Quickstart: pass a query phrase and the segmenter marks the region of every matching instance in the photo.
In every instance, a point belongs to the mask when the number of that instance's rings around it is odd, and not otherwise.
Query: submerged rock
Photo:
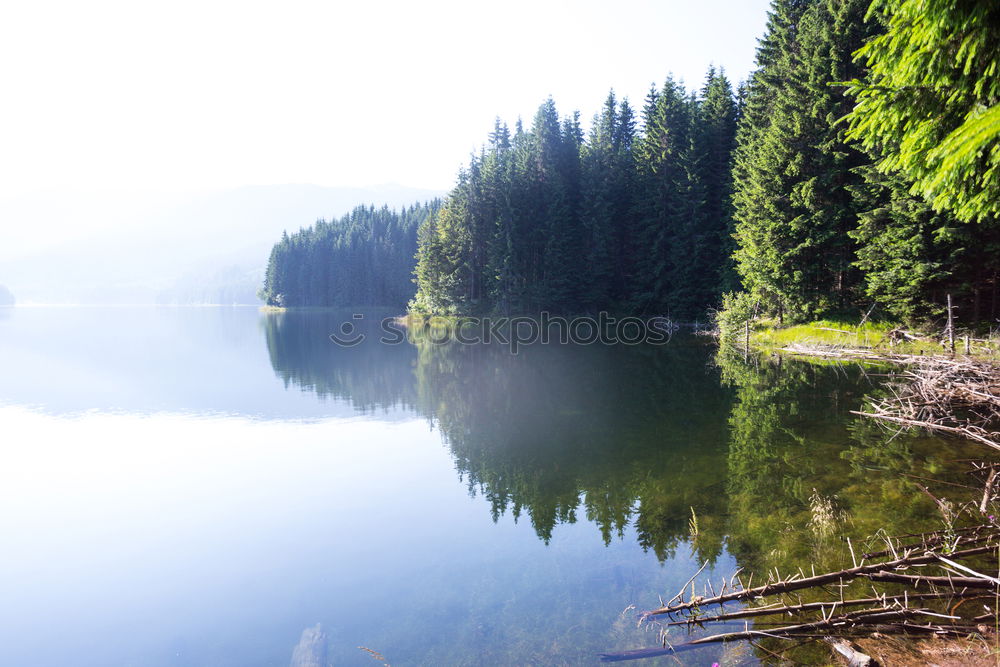
[[[299,643],[293,649],[290,667],[327,667],[327,636],[321,627],[321,623],[316,626],[303,630]]]

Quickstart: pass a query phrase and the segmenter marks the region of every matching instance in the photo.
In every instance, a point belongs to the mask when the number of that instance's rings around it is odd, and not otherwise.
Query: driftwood
[[[834,616],[817,621],[763,630],[754,630],[748,629],[740,632],[722,633],[693,640],[688,644],[697,645],[761,637],[778,637],[788,638],[807,635],[811,636],[823,631],[835,630],[842,632],[863,625],[875,625],[892,629],[894,621],[903,621],[920,615],[939,616],[950,619],[959,618],[940,615],[928,610],[903,608],[899,609],[883,608],[865,610]],[[900,623],[899,627],[914,627],[924,629],[929,632],[939,633],[944,627],[930,624],[926,626],[914,624]],[[890,629],[886,632],[894,631]]]
[[[638,649],[614,653],[603,653],[598,655],[602,662],[617,662],[651,658],[669,655],[685,650],[689,650],[696,647],[686,644],[675,647],[659,647]]]
[[[666,625],[670,626],[687,625],[698,625],[765,616],[782,615],[794,615],[802,612],[815,611],[825,613],[835,608],[840,608],[878,604],[886,605],[892,603],[906,603],[924,600],[942,600],[941,593],[927,593],[928,594],[896,595],[887,595],[843,601],[805,603],[793,605],[774,604],[766,607],[751,607],[732,612],[709,616],[692,616],[682,620],[669,621]],[[967,599],[984,597],[980,591],[966,593],[957,591],[950,599]]]
[[[982,497],[979,508],[981,514],[986,514],[987,512],[989,502],[992,500],[994,494],[997,475],[997,469],[994,467],[990,467],[988,477],[984,487],[984,491]]]
[[[758,587],[742,589],[712,597],[696,596],[688,601],[666,606],[647,612],[647,616],[667,614],[674,614],[688,610],[736,601],[748,601],[768,596],[840,582],[846,582],[862,576],[867,576],[896,568],[924,565],[938,562],[938,555],[929,552],[921,555],[906,556],[891,561],[853,567],[809,577],[795,577],[779,581],[773,581]],[[951,553],[953,559],[997,552],[995,546],[980,546]]]
[[[989,432],[989,436],[981,434],[981,429],[973,425],[951,426],[945,424],[908,418],[885,413],[875,413],[859,411],[852,411],[852,414],[888,421],[907,426],[941,432],[964,437],[974,440],[994,449],[1000,450],[1000,442],[997,442],[995,434]]]
[[[852,665],[875,665],[873,660],[850,645],[844,638],[879,633],[886,635],[930,635],[946,637],[962,637],[978,631],[977,623],[987,619],[983,617],[964,620],[960,616],[940,612],[928,607],[913,607],[913,603],[965,600],[1000,595],[1000,579],[980,574],[958,563],[958,559],[997,553],[998,545],[988,545],[950,552],[947,557],[932,551],[804,578],[791,578],[710,597],[698,596],[642,614],[642,620],[665,614],[687,614],[683,620],[671,620],[667,625],[702,625],[766,616],[784,615],[795,616],[818,612],[821,618],[775,627],[761,626],[695,638],[683,644],[604,654],[600,658],[607,662],[632,660],[672,654],[711,643],[768,638],[825,640]],[[859,577],[872,581],[932,588],[933,592],[911,594],[907,592],[876,597],[795,604],[774,603],[763,607],[753,607],[711,616],[698,615],[698,611],[706,606],[736,601],[750,601],[834,582],[846,582]],[[902,574],[901,570],[934,564],[960,568],[978,576]],[[867,607],[856,611],[842,611],[853,606]],[[919,623],[919,618],[930,619]]]
[[[942,613],[928,607],[913,607],[912,603],[957,601],[1000,595],[1000,579],[982,574],[958,562],[962,559],[998,554],[1000,535],[992,525],[961,529],[966,544],[978,545],[956,550],[938,533],[929,533],[921,547],[891,548],[885,552],[897,554],[892,560],[865,564],[809,577],[798,575],[784,579],[775,579],[758,587],[743,586],[711,597],[695,595],[693,582],[704,569],[704,564],[668,605],[641,614],[641,622],[664,614],[670,617],[669,626],[701,626],[775,615],[800,616],[819,612],[819,619],[775,627],[765,624],[739,631],[721,633],[693,639],[683,644],[601,655],[603,661],[624,661],[669,654],[711,643],[766,638],[835,640],[834,648],[854,664],[875,664],[863,661],[866,655],[847,651],[848,643],[836,643],[837,639],[874,633],[957,637],[976,632],[976,626],[956,615]],[[816,588],[833,583],[843,585],[857,579],[929,588],[930,592],[912,594],[908,592],[864,598],[793,604],[775,603],[726,612],[725,605],[732,602],[753,602],[799,590]],[[932,566],[943,568],[946,574],[903,574],[906,570]],[[724,611],[712,616],[702,614],[701,609],[718,604]],[[843,611],[856,606],[867,607],[856,611]],[[948,548],[947,555],[937,552],[943,546]],[[972,576],[952,574],[957,569]],[[691,598],[683,599],[690,585]],[[922,617],[932,620],[922,623],[916,621]],[[673,615],[685,616],[678,620]]]
[[[998,588],[994,582],[989,580],[975,577],[948,576],[907,575],[885,571],[879,571],[865,576],[872,581],[907,584],[912,586],[925,585],[944,587],[949,587],[953,590],[959,589],[963,590],[970,588],[993,590]]]
[[[892,547],[884,550],[862,554],[862,558],[866,560],[895,556],[901,553],[912,552],[919,549],[936,548],[947,546],[952,549],[962,546],[977,544],[1000,537],[1000,527],[991,525],[981,525],[962,529],[955,529],[950,534],[932,533],[926,534],[921,543],[902,544],[897,537],[889,540]]]
[[[1000,550],[1000,528],[991,523],[904,536],[884,538],[889,549],[863,554],[860,562],[852,567],[807,577],[798,574],[782,579],[776,574],[765,584],[752,587],[752,576],[745,586],[737,574],[732,577],[732,589],[710,596],[696,595],[694,581],[704,569],[704,565],[669,604],[641,615],[641,622],[664,615],[671,619],[666,626],[703,626],[771,617],[787,616],[801,621],[784,625],[756,621],[756,626],[692,639],[682,644],[601,655],[604,661],[620,661],[666,655],[712,643],[745,640],[776,639],[808,641],[825,640],[851,664],[872,665],[870,657],[852,647],[845,639],[875,634],[962,637],[982,631],[980,621],[995,620],[994,612],[985,617],[963,618],[953,612],[969,599],[993,599],[1000,594],[1000,580],[959,561],[985,558],[990,564],[986,571],[995,571]],[[834,599],[829,601],[787,604],[781,600],[786,593],[838,584],[842,591],[846,584],[859,579],[875,583],[907,586],[906,591],[863,598]],[[776,658],[786,649],[779,646],[759,649]],[[756,606],[726,611],[728,603],[749,603]],[[708,616],[702,611],[716,604],[722,611]],[[980,466],[978,472],[995,470],[992,466]]]

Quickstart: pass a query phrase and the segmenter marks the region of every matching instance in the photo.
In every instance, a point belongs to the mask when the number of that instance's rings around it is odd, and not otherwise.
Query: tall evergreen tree
[[[859,205],[851,191],[861,180],[856,170],[869,159],[844,138],[844,128],[833,123],[850,108],[841,88],[830,85],[857,74],[851,55],[865,41],[871,28],[862,21],[867,0],[815,0],[811,2],[773,0],[767,35],[758,54],[760,68],[753,76],[745,114],[741,122],[734,171],[738,269],[746,287],[770,310],[801,318],[841,309],[852,303],[859,278],[853,268],[855,246],[848,232],[856,227]]]
[[[640,194],[637,198],[635,211],[643,251],[637,261],[639,277],[638,289],[634,297],[634,307],[638,312],[659,314],[685,308],[675,300],[680,295],[682,299],[686,288],[678,278],[688,254],[688,228],[698,223],[691,219],[697,208],[696,193],[692,192],[690,177],[695,171],[693,164],[696,158],[691,135],[694,105],[681,84],[670,77],[661,90],[648,96],[643,115],[643,131],[636,144],[637,177]]]
[[[626,99],[619,103],[613,91],[608,95],[600,113],[594,117],[588,142],[583,148],[581,186],[581,224],[583,228],[586,264],[587,269],[581,302],[586,309],[593,311],[609,308],[619,309],[631,292],[631,284],[634,274],[631,264],[635,253],[633,220],[632,216],[635,166],[632,154],[632,145],[635,138],[635,121],[633,112]]]
[[[695,304],[716,304],[721,293],[736,288],[737,279],[731,257],[734,250],[732,208],[732,159],[738,116],[737,102],[730,84],[723,71],[710,68],[702,92],[701,111],[695,137],[697,153],[703,156],[699,177],[704,186],[703,209],[700,216],[703,226],[699,233],[701,238],[695,263],[698,268],[697,292],[693,300]]]
[[[971,323],[987,319],[993,322],[1000,313],[1000,293],[997,286],[1000,273],[1000,227],[989,221],[974,226],[962,222],[948,212],[937,212],[921,197],[910,193],[911,182],[900,174],[883,174],[872,165],[864,169],[865,180],[858,197],[866,197],[869,205],[861,216],[859,226],[852,234],[859,243],[857,266],[864,272],[866,293],[892,315],[906,322],[920,324],[944,315],[947,296],[952,296],[960,320]]]

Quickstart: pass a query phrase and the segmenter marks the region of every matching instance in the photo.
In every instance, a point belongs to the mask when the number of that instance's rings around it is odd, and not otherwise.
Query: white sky
[[[146,2],[24,0],[4,3],[0,26],[0,198],[68,188],[78,192],[203,190],[257,184],[308,183],[331,186],[394,183],[446,190],[460,167],[492,128],[493,117],[530,119],[539,103],[550,93],[564,115],[577,107],[588,121],[612,86],[639,107],[650,82],[661,83],[670,70],[690,85],[699,85],[710,62],[724,66],[734,83],[751,70],[756,41],[763,31],[768,0],[643,0],[548,2],[543,0],[390,2],[232,2],[215,0]]]

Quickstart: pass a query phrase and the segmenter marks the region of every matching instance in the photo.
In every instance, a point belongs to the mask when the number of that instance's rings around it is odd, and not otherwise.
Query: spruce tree
[[[799,319],[844,309],[855,301],[858,276],[853,267],[855,245],[848,232],[856,227],[859,205],[852,193],[862,178],[855,171],[869,159],[845,139],[843,127],[834,124],[849,108],[842,89],[831,84],[856,74],[851,55],[865,40],[870,29],[863,21],[866,0],[825,0],[808,3],[774,0],[767,34],[759,53],[760,69],[753,75],[745,113],[741,121],[734,169],[737,266],[745,285],[767,310]]]
[[[705,306],[717,303],[722,292],[736,289],[737,279],[731,257],[734,250],[732,208],[732,159],[738,115],[737,103],[730,84],[723,71],[711,68],[702,91],[701,113],[696,138],[696,151],[703,156],[701,179],[705,190],[702,217],[704,224],[698,262],[701,273],[699,294],[695,301]]]
[[[684,289],[677,277],[685,259],[686,228],[695,223],[690,218],[695,207],[691,199],[689,176],[695,155],[692,144],[691,130],[693,105],[682,85],[669,76],[660,92],[651,92],[644,108],[643,131],[636,144],[637,177],[640,194],[636,200],[637,231],[643,251],[638,259],[638,290],[633,296],[633,307],[638,313],[667,314],[684,306],[670,300]]]

